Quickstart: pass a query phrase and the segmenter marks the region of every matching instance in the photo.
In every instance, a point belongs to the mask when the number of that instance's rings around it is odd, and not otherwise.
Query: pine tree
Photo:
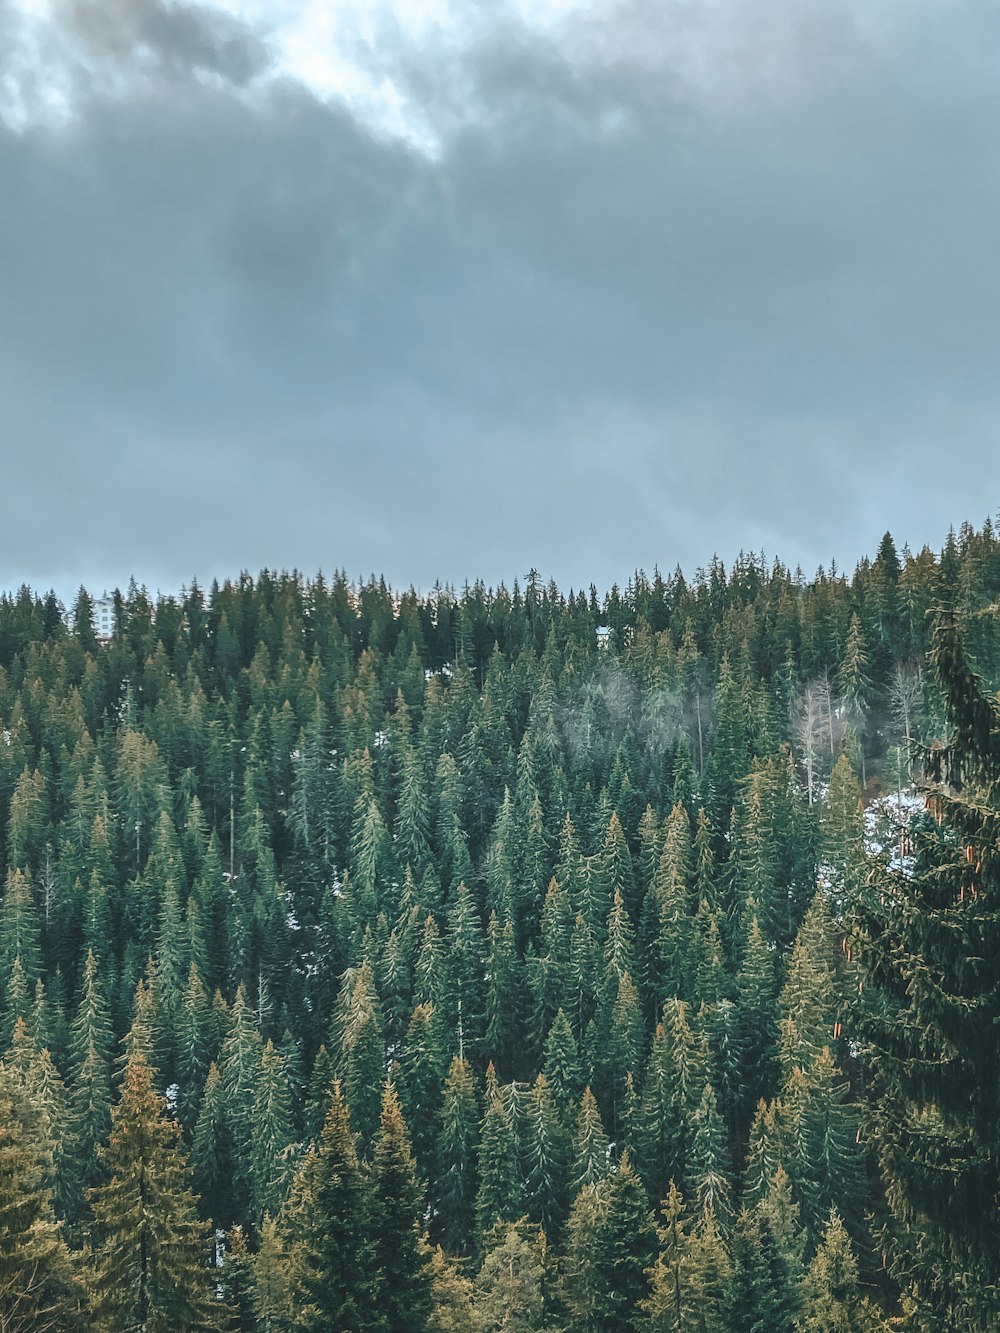
[[[91,1191],[95,1243],[93,1260],[92,1301],[94,1328],[112,1333],[133,1325],[157,1333],[178,1329],[207,1330],[219,1327],[219,1314],[208,1267],[209,1237],[197,1219],[195,1198],[188,1185],[188,1167],[178,1142],[180,1128],[166,1118],[164,1101],[154,1090],[151,1070],[142,1052],[137,1050],[127,1065],[120,1101],[113,1112],[109,1143],[100,1153],[109,1180]]]
[[[24,1033],[27,1060],[22,1071],[16,1071],[16,1076],[34,1110],[40,1143],[44,1145],[44,1156],[52,1162],[45,1182],[52,1190],[56,1213],[62,1219],[72,1220],[78,1215],[82,1199],[81,1188],[81,1165],[77,1153],[78,1137],[73,1108],[65,1085],[47,1048],[38,1049]],[[6,1059],[13,1071],[19,1034],[16,1030],[14,1044]]]
[[[517,1167],[517,1144],[510,1114],[501,1097],[490,1065],[488,1070],[486,1099],[479,1140],[479,1185],[476,1201],[476,1215],[479,1234],[483,1235],[499,1223],[512,1223],[521,1213],[521,1188]]]
[[[526,1001],[523,963],[516,953],[514,927],[510,920],[500,921],[494,912],[490,918],[487,930],[487,953],[485,966],[484,1031],[484,1047],[487,1057],[506,1072],[512,1072],[524,1060],[524,1028]]]
[[[757,1211],[773,1237],[776,1248],[788,1276],[789,1283],[793,1292],[797,1290],[805,1271],[806,1234],[801,1224],[800,1209],[793,1196],[792,1183],[785,1169],[778,1166],[765,1191]]]
[[[217,1065],[213,1062],[209,1068],[192,1137],[191,1150],[191,1163],[194,1181],[204,1212],[217,1223],[224,1224],[230,1218],[232,1210],[232,1146],[225,1103],[225,1093]]]
[[[663,1198],[670,1180],[679,1177],[690,1152],[694,1119],[707,1080],[708,1070],[707,1044],[693,1031],[684,1001],[671,1000],[664,1005],[662,1022],[657,1026],[644,1080],[638,1123],[635,1128],[637,1158],[652,1199]]]
[[[398,1098],[390,1082],[383,1092],[378,1134],[375,1141],[370,1174],[371,1203],[370,1226],[374,1265],[381,1277],[380,1324],[389,1333],[407,1333],[425,1328],[431,1306],[428,1249],[420,1221],[423,1211],[423,1193],[417,1178],[407,1130]]]
[[[366,959],[354,975],[345,978],[341,1004],[343,1014],[340,1045],[341,1059],[340,1068],[343,1087],[351,1109],[352,1124],[365,1146],[372,1141],[378,1120],[379,1092],[385,1073],[385,1050],[380,1008],[371,967]]]
[[[690,1121],[691,1138],[686,1174],[687,1195],[699,1213],[705,1213],[709,1208],[722,1227],[727,1230],[732,1220],[733,1210],[730,1183],[731,1173],[724,1126],[717,1107],[715,1093],[710,1083],[706,1083],[699,1103]]]
[[[659,1253],[648,1271],[650,1291],[641,1307],[646,1316],[646,1328],[652,1333],[685,1333],[684,1317],[686,1301],[686,1284],[684,1268],[688,1238],[688,1231],[684,1219],[684,1199],[672,1180],[660,1208],[660,1222],[658,1227]]]
[[[475,1084],[471,1068],[467,1061],[454,1057],[444,1086],[437,1148],[436,1195],[441,1222],[437,1229],[444,1245],[452,1254],[469,1254],[473,1247],[477,1187],[478,1111]]]
[[[806,1275],[803,1286],[803,1311],[795,1326],[802,1333],[868,1333],[874,1326],[869,1307],[861,1299],[857,1265],[847,1232],[837,1212],[833,1210],[830,1214],[819,1246]]]
[[[834,765],[827,794],[822,807],[820,824],[822,860],[833,891],[840,903],[852,901],[859,892],[867,872],[864,847],[864,828],[861,804],[861,791],[849,753],[844,748]]]
[[[559,1289],[560,1304],[567,1310],[566,1328],[573,1333],[591,1333],[599,1327],[597,1311],[600,1281],[598,1273],[600,1225],[607,1211],[607,1191],[598,1184],[585,1186],[577,1195],[570,1211],[566,1232],[565,1252]]]
[[[486,947],[479,911],[471,893],[463,880],[457,885],[448,915],[446,1012],[449,1017],[449,1026],[456,1029],[460,1054],[464,1056],[465,1051],[476,1052],[482,1039],[484,1002],[482,982],[483,963]]]
[[[701,1333],[731,1333],[732,1269],[729,1253],[718,1228],[712,1206],[708,1204],[699,1217],[688,1239],[685,1268],[685,1327]]]
[[[15,955],[6,984],[2,1014],[3,1020],[0,1026],[0,1046],[6,1047],[11,1040],[18,1023],[25,1023],[31,1012],[31,991],[19,957]]]
[[[555,1243],[564,1224],[569,1205],[568,1190],[570,1163],[570,1147],[568,1134],[560,1116],[545,1075],[540,1073],[533,1085],[528,1103],[523,1152],[525,1167],[525,1187],[528,1216],[541,1225],[551,1243]]]
[[[571,1107],[575,1107],[582,1090],[582,1076],[580,1055],[572,1030],[564,1013],[560,1008],[554,1020],[546,1041],[543,1070],[556,1106],[565,1121]]]
[[[588,1085],[583,1094],[576,1119],[572,1143],[572,1168],[570,1184],[572,1195],[589,1186],[596,1185],[609,1174],[609,1145],[596,1099]]]
[[[301,1163],[279,1221],[279,1239],[288,1254],[289,1283],[297,1327],[319,1333],[334,1329],[355,1333],[383,1327],[379,1312],[382,1279],[371,1233],[371,1191],[359,1165],[347,1107],[338,1084],[334,1085],[320,1138]]]
[[[407,1123],[415,1125],[411,1143],[420,1173],[429,1179],[436,1170],[437,1133],[447,1061],[442,1024],[433,1005],[423,1004],[414,1009],[407,1029],[398,1064],[398,1090]]]
[[[266,1214],[277,1216],[294,1172],[295,1164],[294,1132],[287,1075],[280,1055],[269,1039],[262,1054],[261,1066],[254,1093],[251,1136],[251,1179],[255,1216],[260,1219]]]
[[[952,1327],[988,1328],[1000,1318],[1000,1265],[995,1239],[1000,1180],[1000,1058],[994,1034],[1000,1018],[1000,841],[997,792],[1000,781],[1000,711],[968,663],[961,629],[953,611],[940,612],[934,630],[932,656],[951,732],[948,744],[926,752],[924,789],[931,817],[917,833],[916,874],[887,871],[859,905],[862,963],[870,1001],[866,1009],[871,1053],[878,1065],[882,1092],[871,1128],[895,1222],[893,1268],[925,1316]]]
[[[486,1255],[475,1284],[475,1304],[486,1330],[502,1330],[506,1333],[535,1333],[543,1326],[545,1265],[545,1238],[539,1229],[520,1222],[499,1230]]]
[[[0,1064],[0,1326],[11,1333],[51,1333],[85,1328],[83,1314],[84,1294],[53,1212],[51,1189],[45,1183],[45,1162],[40,1159],[30,1133],[25,1133],[25,1121],[34,1114],[24,1091],[18,1087],[6,1067]]]
[[[231,1154],[232,1178],[230,1190],[230,1219],[244,1220],[249,1218],[253,1195],[253,1131],[256,1088],[261,1068],[262,1044],[252,1011],[247,1003],[244,988],[239,986],[229,1016],[229,1029],[222,1044],[219,1063],[222,1099]]]
[[[694,959],[692,947],[693,935],[690,907],[693,874],[690,821],[686,808],[676,804],[667,820],[660,862],[651,889],[658,911],[658,936],[655,959],[651,960],[658,980],[653,994],[658,1008],[666,998],[690,998]]]
[[[253,1262],[251,1297],[250,1301],[254,1322],[249,1327],[262,1333],[281,1333],[296,1326],[297,1316],[293,1308],[288,1254],[276,1220],[266,1214],[261,1227],[259,1248]]]
[[[182,1125],[190,1132],[197,1114],[198,1101],[211,1061],[216,1054],[214,1036],[214,1025],[210,1000],[196,963],[192,961],[189,967],[188,978],[178,1017],[175,1043],[177,1056],[177,1075],[179,1087],[178,1109]]]
[[[837,684],[851,720],[860,737],[864,734],[868,699],[873,686],[869,671],[869,656],[860,617],[854,612],[851,619],[837,676]],[[865,767],[864,751],[862,746],[861,762],[863,776]]]
[[[429,1265],[430,1271],[432,1307],[427,1323],[427,1333],[482,1333],[482,1323],[474,1306],[474,1288],[470,1279],[459,1272],[438,1245],[432,1252]]]
[[[243,1227],[233,1226],[216,1249],[222,1260],[221,1280],[219,1289],[229,1313],[228,1333],[255,1333],[256,1323],[253,1309],[254,1263]]]
[[[41,971],[41,944],[39,924],[29,875],[23,869],[11,869],[7,875],[3,896],[0,902],[0,977],[9,978],[15,961],[19,959],[28,990],[32,988]]]
[[[860,1112],[849,1099],[849,1086],[836,1066],[829,1049],[824,1047],[809,1070],[801,1079],[801,1096],[792,1091],[793,1081],[786,1085],[783,1096],[788,1112],[787,1136],[796,1146],[788,1155],[787,1165],[803,1204],[803,1216],[810,1236],[815,1238],[831,1207],[835,1206],[851,1232],[859,1234],[866,1203],[863,1155],[860,1146]]]
[[[586,1192],[579,1196],[568,1228],[570,1239],[567,1255],[566,1303],[572,1316],[569,1328],[590,1333],[608,1333],[639,1328],[641,1319],[641,1303],[650,1294],[647,1274],[657,1255],[657,1234],[642,1183],[630,1165],[626,1152],[615,1172],[596,1186],[588,1187],[594,1197],[591,1203]]]
[[[777,1073],[774,1026],[774,1005],[777,989],[774,956],[763,935],[756,917],[750,921],[737,978],[738,1009],[737,1036],[743,1072],[743,1084],[740,1110],[742,1123],[747,1123],[759,1097],[770,1095],[775,1086]]]
[[[792,1333],[796,1304],[794,1288],[767,1221],[760,1212],[742,1209],[734,1224],[730,1248],[733,1270],[730,1316],[732,1333]]]

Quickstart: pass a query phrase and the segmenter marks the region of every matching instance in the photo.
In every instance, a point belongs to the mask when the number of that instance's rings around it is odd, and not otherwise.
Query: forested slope
[[[0,807],[4,886],[0,915],[0,1303],[8,1329],[90,1328],[724,1330],[869,1329],[911,1307],[869,1124],[880,1079],[864,1044],[886,1012],[861,984],[852,922],[873,900],[887,860],[913,872],[913,833],[865,820],[863,804],[909,785],[912,745],[945,736],[952,719],[927,657],[933,606],[952,605],[978,671],[1000,679],[1000,544],[989,525],[950,537],[941,553],[898,554],[890,538],[849,577],[823,570],[811,581],[750,557],[685,578],[636,577],[625,591],[572,595],[529,576],[522,587],[417,593],[270,572],[155,602],[134,587],[120,601],[114,637],[98,644],[84,592],[67,627],[54,600],[25,591],[0,603]]]

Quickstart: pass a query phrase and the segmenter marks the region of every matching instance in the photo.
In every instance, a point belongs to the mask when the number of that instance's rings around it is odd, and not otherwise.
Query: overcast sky
[[[1000,505],[1000,7],[978,0],[458,0],[226,0],[198,6],[155,0],[0,0],[0,586],[124,586],[130,575],[163,590],[263,566],[383,573],[398,584],[522,577],[532,565],[574,587],[762,548],[811,573],[821,561],[850,565],[890,527],[900,544],[940,546],[950,523],[979,522]]]

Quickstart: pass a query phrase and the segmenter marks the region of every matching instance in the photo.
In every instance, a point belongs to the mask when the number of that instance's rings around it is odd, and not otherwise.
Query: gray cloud
[[[1000,24],[969,0],[937,13],[836,3],[659,6],[645,0],[595,7],[543,33],[501,9],[418,49],[387,28],[362,56],[421,114],[440,146],[425,156],[275,73],[273,52],[258,33],[204,6],[75,3],[58,35],[69,111],[0,129],[0,288],[0,440],[10,496],[1,582],[123,582],[131,572],[161,587],[263,564],[384,571],[395,581],[514,577],[533,565],[577,585],[760,547],[809,569],[832,555],[849,562],[891,526],[901,541],[940,541],[948,524],[995,507],[999,269],[993,255],[1000,200],[995,160],[1000,118],[992,73],[982,59]],[[24,82],[32,51],[11,41],[11,67]]]
[[[218,11],[202,5],[174,5],[161,0],[64,0],[57,17],[62,28],[70,30],[80,39],[84,53],[92,58],[135,67],[155,68],[170,80],[188,81],[192,74],[212,73],[231,85],[243,86],[267,67],[269,59],[265,43],[243,24]]]

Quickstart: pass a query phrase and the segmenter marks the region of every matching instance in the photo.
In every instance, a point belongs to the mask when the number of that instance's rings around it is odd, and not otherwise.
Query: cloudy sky
[[[0,586],[124,585],[130,575],[160,589],[263,566],[384,573],[396,583],[511,579],[535,566],[569,586],[623,580],[635,567],[688,568],[750,548],[811,570],[832,557],[849,566],[890,527],[900,543],[940,545],[950,523],[981,520],[1000,505],[1000,7],[972,0],[453,0],[0,0]]]

